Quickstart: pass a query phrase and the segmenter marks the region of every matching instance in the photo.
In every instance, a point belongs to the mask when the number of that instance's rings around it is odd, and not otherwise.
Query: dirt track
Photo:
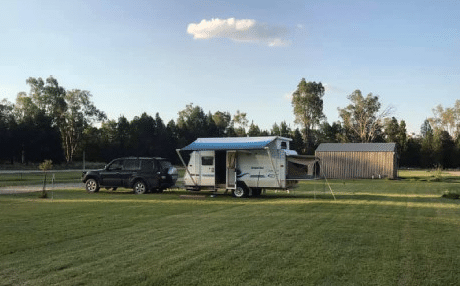
[[[0,194],[15,194],[19,193],[36,192],[42,191],[43,187],[43,185],[32,185],[28,186],[16,186],[0,187]],[[51,191],[54,189],[67,189],[84,188],[84,184],[82,183],[59,183],[52,185],[48,184],[46,187],[47,191]]]

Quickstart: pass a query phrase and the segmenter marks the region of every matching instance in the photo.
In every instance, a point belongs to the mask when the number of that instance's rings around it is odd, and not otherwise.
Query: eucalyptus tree
[[[303,77],[297,87],[297,89],[292,95],[292,105],[294,110],[295,122],[299,124],[303,127],[304,137],[307,153],[311,153],[313,144],[312,131],[325,117],[323,110],[323,98],[325,90],[321,82],[318,83],[314,82],[307,82]]]
[[[33,114],[43,113],[52,120],[52,126],[58,128],[61,135],[62,144],[67,162],[71,162],[76,151],[81,142],[85,129],[95,122],[106,119],[105,113],[97,109],[90,99],[92,95],[88,91],[76,89],[66,91],[58,82],[54,77],[50,76],[45,81],[41,78],[36,78],[30,77],[25,81],[30,87],[29,95],[23,92],[19,93],[16,101],[17,114],[24,117]]]
[[[75,152],[82,141],[85,130],[90,127],[93,123],[102,121],[107,118],[104,112],[98,110],[90,100],[91,96],[90,92],[84,90],[75,89],[65,92],[64,98],[65,102],[65,107],[56,114],[59,118],[57,121],[60,130],[66,158],[67,162],[71,162],[75,153]]]
[[[346,108],[338,108],[339,114],[343,121],[343,126],[352,138],[352,141],[365,142],[372,142],[381,134],[382,130],[383,120],[387,117],[391,115],[393,111],[393,107],[388,107],[381,110],[381,104],[379,101],[379,96],[374,96],[371,92],[364,98],[360,90],[356,90],[347,97],[351,102]]]

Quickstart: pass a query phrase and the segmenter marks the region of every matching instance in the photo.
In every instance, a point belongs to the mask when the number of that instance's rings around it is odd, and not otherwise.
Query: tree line
[[[286,122],[274,123],[270,130],[263,130],[253,122],[249,123],[247,113],[239,111],[232,115],[227,111],[206,112],[199,106],[187,104],[184,109],[178,112],[178,118],[165,123],[157,112],[154,117],[144,113],[129,120],[123,116],[109,120],[103,111],[97,109],[91,100],[92,94],[88,91],[76,89],[68,90],[59,85],[57,80],[51,76],[45,80],[31,77],[25,81],[30,87],[29,93],[23,92],[18,93],[15,104],[4,99],[0,103],[0,161],[4,163],[23,162],[41,162],[49,158],[57,163],[76,160],[101,161],[107,162],[115,158],[125,156],[156,156],[168,158],[174,162],[179,164],[175,150],[183,147],[200,137],[262,136],[274,135],[292,138],[291,148],[302,154],[313,154],[319,143],[372,142],[397,142],[400,166],[428,168],[438,166],[453,168],[460,166],[460,99],[450,108],[445,108],[440,105],[433,109],[433,117],[427,118],[421,126],[421,136],[414,137],[408,136],[405,121],[391,116],[393,111],[391,107],[382,108],[379,97],[371,93],[365,96],[358,89],[348,96],[350,103],[345,107],[337,109],[341,120],[329,124],[323,112],[323,99],[325,90],[321,83],[311,82],[302,79],[292,95],[292,106],[297,126],[294,130]]]

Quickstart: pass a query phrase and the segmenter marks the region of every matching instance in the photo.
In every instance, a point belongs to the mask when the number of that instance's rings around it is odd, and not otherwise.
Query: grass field
[[[87,194],[83,189],[54,191],[53,199],[39,199],[37,193],[0,195],[0,285],[268,285],[457,285],[460,280],[460,201],[440,197],[445,191],[459,192],[460,178],[446,176],[442,182],[430,182],[430,174],[405,171],[400,173],[404,180],[382,180],[330,181],[336,201],[324,181],[305,182],[289,194],[282,192],[269,192],[260,198],[236,199],[228,195],[212,196],[208,193],[200,193],[205,199],[183,199],[180,195],[191,194],[180,190],[174,190],[159,194],[134,195],[130,190],[113,192],[103,190],[96,194]]]

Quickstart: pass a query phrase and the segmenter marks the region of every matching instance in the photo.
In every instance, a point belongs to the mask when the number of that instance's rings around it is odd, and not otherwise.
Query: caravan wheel
[[[242,198],[247,196],[248,194],[248,189],[243,186],[239,184],[238,184],[235,190],[232,191],[232,195],[237,198]]]

